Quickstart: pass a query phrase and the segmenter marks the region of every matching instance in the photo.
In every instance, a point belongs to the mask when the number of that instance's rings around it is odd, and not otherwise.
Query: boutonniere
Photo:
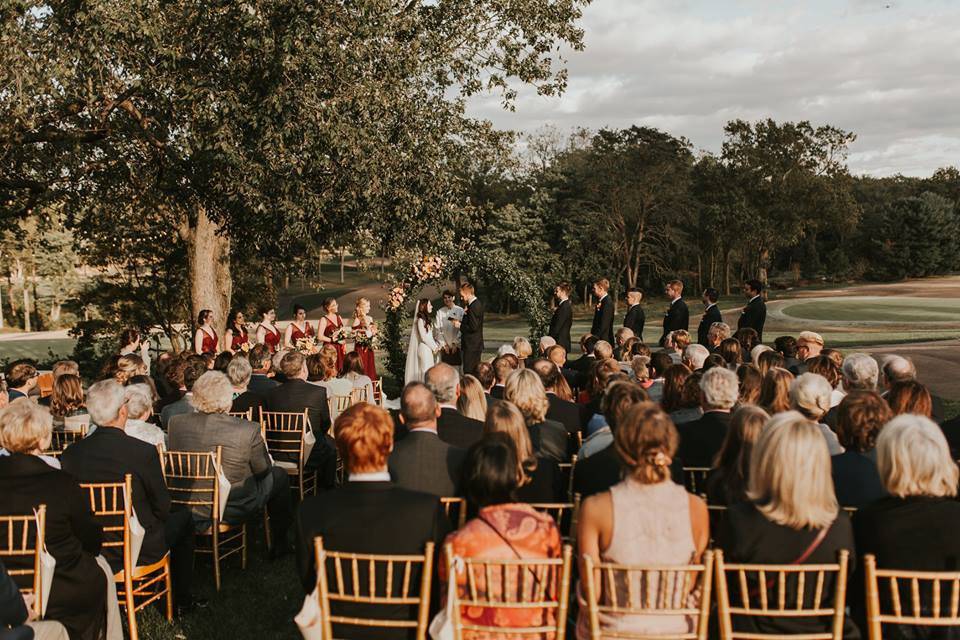
[[[600,310],[602,305],[602,303],[597,303],[595,307],[596,310]]]

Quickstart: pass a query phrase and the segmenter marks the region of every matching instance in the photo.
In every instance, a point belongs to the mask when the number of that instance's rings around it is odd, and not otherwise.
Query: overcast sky
[[[566,131],[574,127],[624,127],[634,124],[653,126],[689,138],[696,148],[719,152],[723,125],[730,119],[810,120],[814,124],[831,124],[858,134],[848,161],[853,173],[928,175],[939,166],[960,165],[960,0],[849,0],[788,2],[777,0],[596,0],[584,10],[585,51],[568,53],[569,87],[561,98],[546,98],[522,91],[514,113],[502,111],[496,98],[479,99],[471,104],[472,115],[491,119],[498,127],[532,131],[550,123]]]

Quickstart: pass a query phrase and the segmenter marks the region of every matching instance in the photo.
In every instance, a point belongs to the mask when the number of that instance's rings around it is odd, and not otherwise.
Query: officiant
[[[436,340],[441,347],[440,360],[453,366],[458,366],[462,364],[462,360],[460,348],[460,333],[459,324],[463,317],[464,312],[463,308],[455,304],[455,293],[450,290],[445,290],[442,295],[443,305],[435,314],[433,330]]]

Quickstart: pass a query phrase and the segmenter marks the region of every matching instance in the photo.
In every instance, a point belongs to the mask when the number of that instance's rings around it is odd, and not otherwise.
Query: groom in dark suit
[[[698,327],[698,343],[710,349],[710,345],[708,336],[710,327],[714,323],[722,322],[722,316],[717,304],[719,297],[719,293],[717,289],[713,288],[706,288],[703,293],[702,299],[704,306],[704,312]]]
[[[551,319],[548,335],[552,338],[569,353],[571,349],[571,341],[570,334],[573,316],[572,309],[572,304],[569,298],[572,290],[570,284],[563,282],[558,285],[555,289],[555,294],[557,301],[557,305]]]
[[[743,287],[744,293],[750,300],[744,308],[738,322],[738,329],[751,328],[756,331],[761,343],[766,316],[766,307],[761,294],[764,285],[758,280],[754,279],[745,282]]]
[[[670,280],[665,286],[665,294],[670,301],[670,305],[665,315],[663,323],[663,333],[658,344],[663,345],[667,336],[673,331],[678,330],[682,330],[687,331],[689,326],[689,312],[686,303],[682,298],[683,284],[680,280]]]
[[[484,347],[483,328],[484,309],[482,303],[476,298],[474,284],[465,281],[460,288],[460,294],[463,300],[464,308],[463,318],[459,322],[451,320],[461,331],[461,345],[463,373],[472,375],[480,361]]]
[[[593,283],[593,292],[598,301],[596,307],[591,330],[591,334],[602,340],[603,340],[614,346],[613,326],[614,318],[614,300],[608,295],[609,285],[609,280],[602,278]]]

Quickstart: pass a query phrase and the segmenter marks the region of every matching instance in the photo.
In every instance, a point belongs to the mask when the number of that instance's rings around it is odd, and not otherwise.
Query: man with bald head
[[[432,392],[441,409],[440,415],[437,421],[437,429],[440,439],[449,444],[465,449],[469,448],[482,437],[483,425],[481,421],[460,414],[457,408],[457,401],[461,393],[460,378],[458,371],[451,365],[444,363],[439,363],[429,369],[425,375],[425,383]]]
[[[428,493],[442,497],[458,495],[461,468],[466,450],[451,445],[441,440],[437,432],[437,420],[441,412],[441,408],[430,388],[423,383],[411,382],[402,391],[400,420],[408,430],[406,437],[396,443],[389,459],[389,469],[392,480],[401,488]]]

